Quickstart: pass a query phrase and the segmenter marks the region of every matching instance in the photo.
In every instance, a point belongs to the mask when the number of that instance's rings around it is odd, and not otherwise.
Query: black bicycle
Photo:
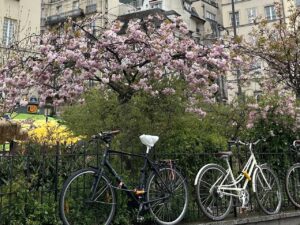
[[[140,139],[143,144],[147,146],[146,153],[142,155],[116,151],[111,149],[111,144],[113,137],[120,131],[110,131],[108,132],[102,132],[94,136],[92,140],[102,140],[106,145],[101,163],[99,168],[87,168],[74,172],[65,182],[61,192],[59,205],[61,219],[65,225],[107,225],[111,223],[114,217],[116,208],[116,200],[115,189],[125,191],[128,195],[138,207],[137,220],[143,221],[142,212],[149,210],[155,221],[160,224],[165,225],[171,225],[176,224],[182,220],[186,212],[188,204],[188,189],[186,180],[180,172],[176,168],[172,160],[156,162],[149,159],[149,153],[151,149],[158,140],[159,136],[141,135]],[[141,174],[138,187],[130,190],[109,162],[109,156],[113,154],[133,156],[143,158],[144,160],[144,165],[141,170]],[[113,183],[107,175],[114,177],[118,185],[114,186]]]
[[[300,164],[299,162],[294,164],[288,169],[286,176],[286,183],[285,181],[287,195],[290,200],[296,207],[300,208]],[[300,140],[295,140],[293,143],[291,150],[295,153],[298,158],[300,158]]]

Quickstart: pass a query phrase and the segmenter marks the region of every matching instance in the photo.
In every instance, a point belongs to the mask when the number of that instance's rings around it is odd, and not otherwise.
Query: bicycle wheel
[[[216,164],[209,164],[204,166],[199,176],[196,189],[198,203],[201,209],[206,216],[213,220],[221,220],[225,218],[229,213],[231,209],[232,203],[232,196],[217,193],[218,187],[225,177],[226,176],[226,172],[224,168]],[[228,185],[229,183],[228,178],[222,185]]]
[[[168,167],[164,167],[159,169],[158,173],[153,172],[148,179],[146,191],[147,191],[146,198],[149,203],[149,209],[156,222],[163,225],[172,225],[176,224],[182,220],[186,212],[188,204],[188,189],[186,181],[179,171],[173,168]]]
[[[109,180],[104,176],[101,177],[99,184],[97,188],[95,197],[91,200],[91,191],[97,170],[90,168],[82,169],[74,173],[68,178],[64,184],[61,192],[59,205],[60,215],[64,225],[108,225],[112,220],[115,213],[115,207],[116,201],[114,189],[110,185]]]
[[[277,177],[274,172],[270,168],[265,165],[262,165],[257,171],[257,172],[253,185],[254,185],[253,189],[257,191],[256,192],[255,194],[258,204],[260,207],[265,213],[270,215],[275,214],[279,212],[281,206],[282,198],[280,186],[279,181]]]
[[[290,200],[296,207],[300,208],[300,164],[298,163],[299,164],[295,164],[290,168],[289,169],[286,176],[286,183],[285,183],[287,195]]]

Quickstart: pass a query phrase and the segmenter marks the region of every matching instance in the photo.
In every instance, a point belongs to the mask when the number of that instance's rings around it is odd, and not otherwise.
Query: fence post
[[[233,207],[234,217],[237,217],[237,201],[235,197],[234,199],[234,203]],[[233,165],[232,156],[230,157],[229,158],[230,167],[233,168]],[[228,151],[232,151],[231,143],[228,142]],[[237,147],[239,151],[239,146],[237,146]]]
[[[57,201],[58,197],[58,170],[59,154],[60,146],[58,142],[57,141],[56,148],[55,167],[55,201]]]

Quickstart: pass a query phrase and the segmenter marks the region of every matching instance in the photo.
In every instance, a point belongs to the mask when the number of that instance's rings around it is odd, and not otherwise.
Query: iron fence
[[[59,195],[63,182],[73,171],[90,166],[97,166],[102,156],[102,149],[100,144],[93,144],[81,143],[73,146],[58,145],[53,147],[41,146],[31,144],[24,146],[20,145],[15,147],[10,151],[0,151],[0,223],[5,225],[24,224],[42,224],[40,225],[60,224],[58,216],[58,201]],[[162,159],[173,159],[187,178],[190,189],[190,201],[188,211],[184,221],[206,221],[198,207],[196,199],[196,194],[194,186],[194,179],[199,169],[204,165],[210,162],[215,162],[224,165],[224,161],[213,157],[216,151],[202,152],[197,152],[193,151],[194,147],[164,151],[156,149],[151,153],[153,158],[157,160]],[[274,169],[278,176],[282,185],[283,199],[282,211],[295,209],[289,201],[285,193],[284,186],[285,174],[287,170],[296,160],[294,154],[287,148],[269,149],[267,145],[262,145],[254,151],[260,163],[267,163]],[[118,171],[133,187],[137,184],[142,161],[128,156],[113,156],[110,160]],[[235,173],[241,170],[249,154],[245,149],[233,148],[234,154],[231,161],[232,166]],[[239,208],[239,203],[236,201],[231,213],[231,217],[241,217],[260,213],[252,194],[250,197],[249,210],[241,214]],[[164,147],[159,149],[170,149]],[[34,223],[34,221],[39,221],[39,223]]]

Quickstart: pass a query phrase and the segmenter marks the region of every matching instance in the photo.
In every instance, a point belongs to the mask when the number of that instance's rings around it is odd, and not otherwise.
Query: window
[[[62,12],[62,5],[58,5],[57,7],[56,5],[56,14],[61,14]]]
[[[93,35],[94,34],[95,36],[96,32],[96,22],[94,21],[90,24],[90,28]]]
[[[257,59],[251,63],[250,68],[251,71],[256,71],[261,69],[261,62]]]
[[[162,8],[162,3],[161,2],[159,3],[154,4],[150,7],[155,8]]]
[[[240,22],[239,21],[239,12],[235,12],[235,22],[236,26],[239,26]],[[233,25],[234,17],[233,19],[233,14],[231,13],[229,13],[230,17],[231,25]]]
[[[262,95],[262,91],[258,90],[256,90],[253,92],[254,98],[255,96],[256,103],[259,103],[261,99]]]
[[[272,6],[267,6],[265,7],[265,11],[266,19],[268,20],[272,20],[276,19],[276,14],[274,5],[270,5]]]
[[[206,11],[206,18],[210,19],[215,21],[216,19],[216,15],[208,11]]]
[[[247,8],[248,19],[248,23],[254,23],[255,18],[256,20],[257,14],[256,8],[249,8],[248,10]]]
[[[96,5],[95,0],[88,0],[87,2],[86,9],[86,13],[93,13],[97,12],[97,3]]]
[[[191,11],[191,4],[185,1],[184,2],[184,9],[188,11]]]
[[[79,1],[73,1],[73,10],[76,9],[80,8],[79,7]]]
[[[87,5],[91,5],[96,3],[95,2],[94,0],[87,0]]]
[[[4,18],[3,31],[3,43],[4,45],[8,45],[12,43],[14,40],[14,36],[16,31],[17,21],[9,18]]]

